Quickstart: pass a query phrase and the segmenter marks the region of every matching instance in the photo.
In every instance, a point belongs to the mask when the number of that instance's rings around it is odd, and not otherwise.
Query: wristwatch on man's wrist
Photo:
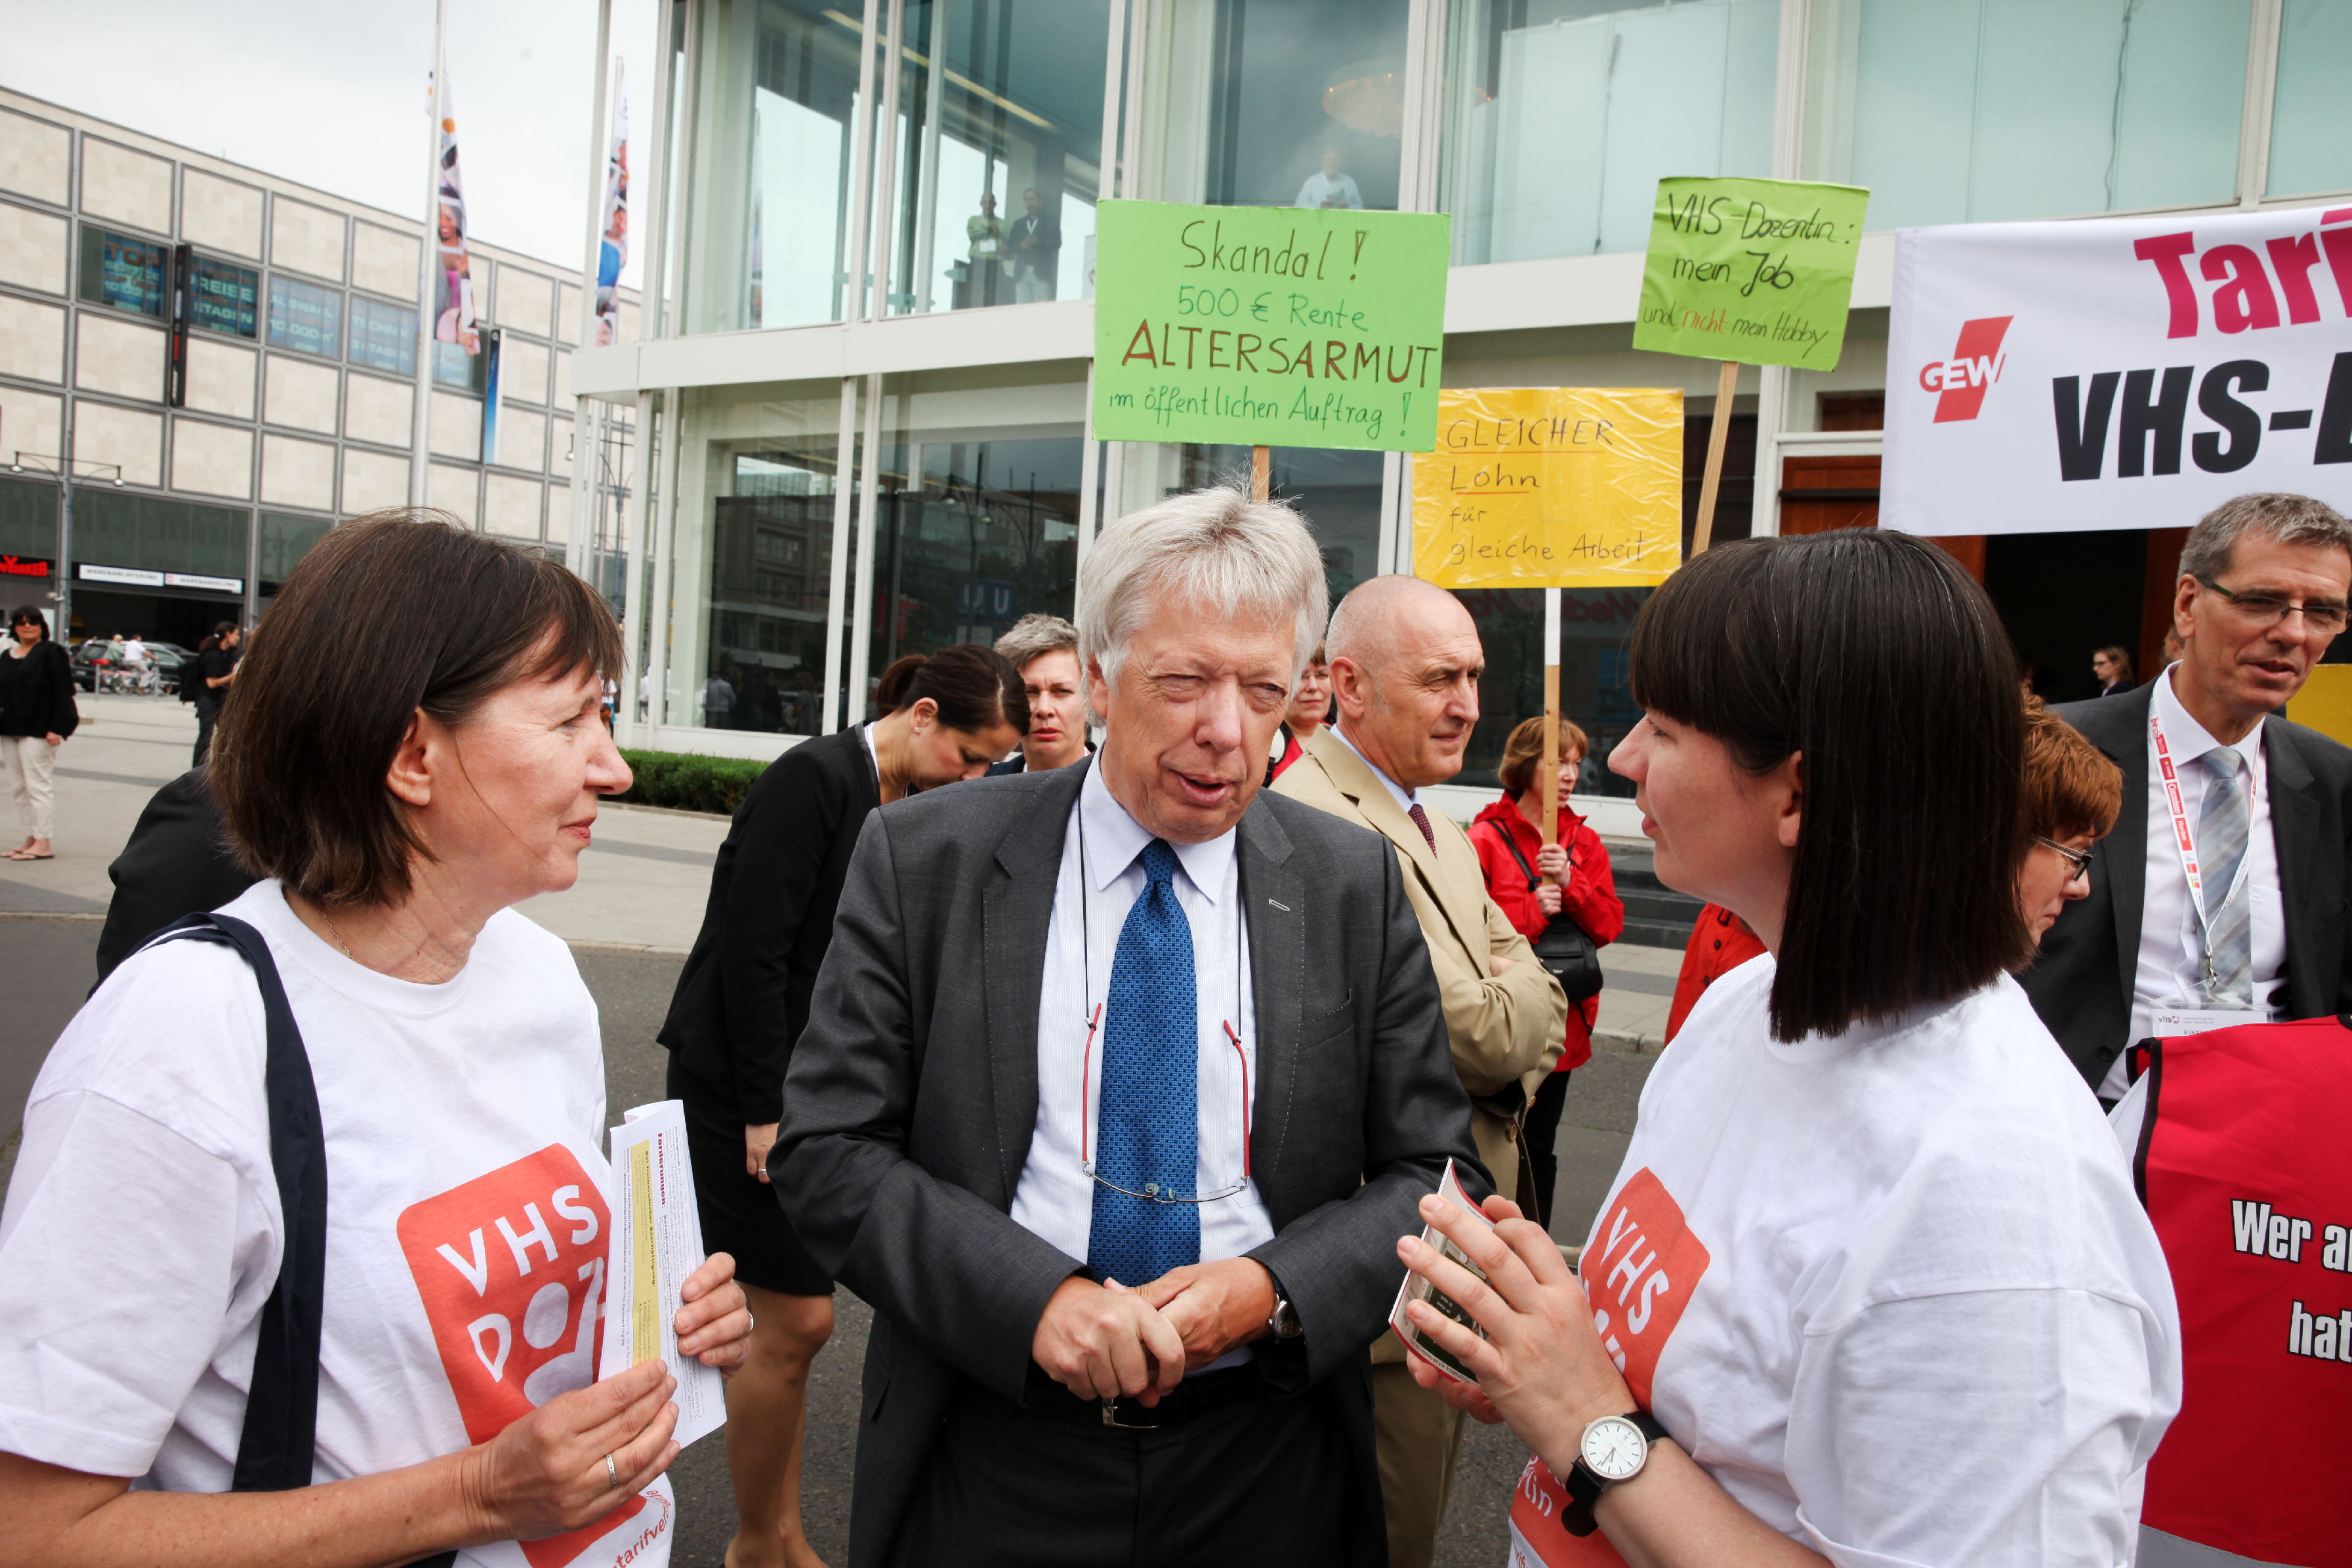
[[[1635,1478],[1646,1465],[1652,1445],[1668,1433],[1651,1415],[1638,1409],[1622,1415],[1604,1416],[1587,1424],[1580,1439],[1578,1456],[1566,1475],[1558,1477],[1568,1498],[1561,1522],[1572,1536],[1591,1535],[1598,1526],[1593,1510],[1603,1491]]]
[[[1277,1284],[1275,1295],[1275,1303],[1266,1321],[1268,1335],[1278,1340],[1295,1340],[1303,1336],[1303,1326],[1290,1300],[1282,1294]]]

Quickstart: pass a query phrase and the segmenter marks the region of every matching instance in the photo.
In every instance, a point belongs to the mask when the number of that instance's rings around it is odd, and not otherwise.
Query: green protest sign
[[[1750,364],[1778,364],[1819,371],[1834,370],[1840,356],[1868,191],[1856,186],[1748,178],[1665,178],[1659,183],[1633,338],[1634,348]]]
[[[1451,225],[1444,215],[1106,201],[1097,214],[1093,434],[1096,439],[1424,451],[1434,446]]]

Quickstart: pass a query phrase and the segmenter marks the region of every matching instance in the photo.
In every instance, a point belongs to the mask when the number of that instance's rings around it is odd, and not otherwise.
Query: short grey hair
[[[2337,549],[2352,558],[2352,522],[2316,499],[2293,493],[2265,492],[2238,496],[2210,511],[2191,529],[2183,546],[2179,567],[2179,575],[2212,580],[2230,571],[2238,540],[2248,531],[2261,533],[2281,543]]]
[[[1049,653],[1063,651],[1076,652],[1079,640],[1077,629],[1070,621],[1048,613],[1033,613],[1024,616],[994,643],[994,650],[1021,672],[1034,660]]]
[[[1329,602],[1320,552],[1303,521],[1286,502],[1252,500],[1235,488],[1215,487],[1175,496],[1108,524],[1093,542],[1076,584],[1076,615],[1080,664],[1098,663],[1106,679],[1114,683],[1128,642],[1155,605],[1174,600],[1227,618],[1246,615],[1291,618],[1295,627],[1291,678],[1294,685],[1321,638]]]

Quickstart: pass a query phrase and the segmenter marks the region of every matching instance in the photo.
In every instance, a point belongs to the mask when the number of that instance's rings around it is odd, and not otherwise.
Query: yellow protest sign
[[[1659,584],[1680,563],[1683,395],[1678,389],[1531,389],[1444,390],[1440,395],[1435,448],[1413,459],[1414,574],[1448,588],[1639,586]]]

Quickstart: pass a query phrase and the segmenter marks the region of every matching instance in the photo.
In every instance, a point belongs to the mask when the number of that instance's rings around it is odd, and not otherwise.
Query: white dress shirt
[[[1409,816],[1417,803],[1415,792],[1399,784],[1377,765],[1370,763],[1340,729],[1335,726],[1331,730],[1332,735],[1349,750],[1383,785],[1402,811]]]
[[[1095,1185],[1084,1164],[1097,1130],[1103,1036],[1096,1030],[1089,1048],[1087,1021],[1106,1001],[1119,936],[1148,880],[1139,858],[1152,837],[1112,796],[1098,768],[1089,768],[1068,825],[1048,931],[1037,1027],[1038,1095],[1034,1131],[1010,1212],[1013,1220],[1078,1261],[1087,1258]],[[1237,829],[1198,844],[1171,844],[1179,867],[1173,889],[1192,933],[1198,1028],[1196,1193],[1218,1193],[1242,1183],[1234,1194],[1199,1205],[1201,1261],[1239,1257],[1273,1237],[1274,1226],[1254,1182],[1244,1182],[1246,1128],[1257,1086],[1254,1016],[1238,887]],[[1239,1036],[1239,1050],[1225,1032],[1229,1021]]]
[[[1308,208],[1322,208],[1335,196],[1339,197],[1340,205],[1350,210],[1361,210],[1364,205],[1358,187],[1352,177],[1343,173],[1335,177],[1327,176],[1318,169],[1307,176],[1301,187],[1295,206]]]
[[[2154,1034],[2153,1016],[2159,1010],[2203,1008],[2204,942],[2176,842],[2151,730],[2144,741],[2148,756],[2144,903],[2134,986],[2129,1045]],[[2263,720],[2235,745],[2247,771],[2250,816],[2242,897],[2251,898],[2252,992],[2256,1011],[2266,1012],[2285,964],[2285,931],[2263,743]],[[2157,681],[2151,702],[2172,753],[2185,814],[2193,834],[2200,826],[2209,771],[2196,761],[2221,745],[2183,707],[2175,692],[2171,668]],[[2128,1087],[2127,1049],[2117,1057],[2098,1091],[2104,1099],[2118,1100]],[[2211,909],[2228,890],[2208,885],[2206,895]]]

